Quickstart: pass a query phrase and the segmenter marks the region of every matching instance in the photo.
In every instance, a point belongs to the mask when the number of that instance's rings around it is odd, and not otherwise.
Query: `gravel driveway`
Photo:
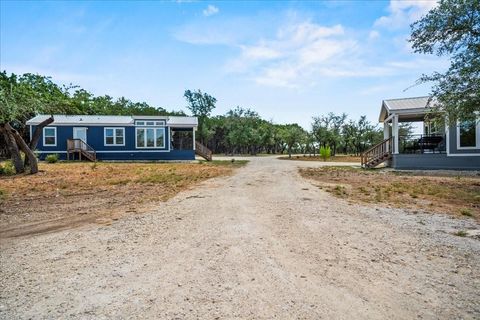
[[[331,196],[300,177],[297,172],[297,166],[317,166],[323,164],[260,158],[251,158],[250,163],[230,177],[209,180],[194,190],[181,193],[148,214],[134,215],[119,220],[108,226],[91,225],[80,228],[29,237],[1,240],[0,317],[4,319],[28,318],[119,319],[129,318],[172,319],[273,319],[420,319],[480,319],[480,240],[451,235],[453,231],[480,227],[471,219],[454,219],[443,215],[415,214],[396,209],[377,208],[354,205]]]

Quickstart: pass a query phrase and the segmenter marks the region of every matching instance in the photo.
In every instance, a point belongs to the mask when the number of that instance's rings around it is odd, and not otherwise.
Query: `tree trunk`
[[[34,131],[29,144],[29,149],[32,151],[36,149],[39,140],[42,132],[43,128],[47,126],[54,121],[53,115],[36,126],[35,131]],[[30,164],[29,157],[25,157],[24,164],[24,166],[29,166]]]
[[[1,125],[3,126],[0,126],[0,131],[4,136],[5,141],[10,152],[12,158],[16,173],[23,173],[24,171],[24,167],[23,162],[21,158],[20,152],[16,143],[15,139],[13,135],[10,131],[7,130],[5,125]]]
[[[11,133],[13,136],[17,146],[25,153],[25,156],[29,158],[30,166],[30,174],[34,174],[38,172],[38,163],[37,159],[32,151],[17,131],[11,127],[9,123],[6,123],[5,126],[6,131]]]

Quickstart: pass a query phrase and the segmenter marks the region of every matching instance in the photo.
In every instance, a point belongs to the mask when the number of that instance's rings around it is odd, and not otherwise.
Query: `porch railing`
[[[92,147],[82,140],[80,139],[67,139],[67,157],[69,158],[70,154],[73,153],[78,152],[80,156],[83,155],[87,158],[92,161],[96,161],[96,152]]]
[[[427,135],[425,134],[413,134],[406,136],[399,136],[399,153],[407,154],[424,153],[446,153],[446,135],[432,134]]]

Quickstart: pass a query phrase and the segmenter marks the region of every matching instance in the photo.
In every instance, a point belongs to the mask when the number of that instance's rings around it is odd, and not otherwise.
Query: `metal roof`
[[[170,117],[166,116],[117,116],[95,115],[53,115],[54,119],[53,125],[133,125],[135,120],[135,119],[156,120],[166,120],[168,126],[198,126],[198,121],[196,117],[182,117],[174,116]],[[50,117],[50,115],[39,115],[27,121],[26,125],[35,125],[40,123]]]
[[[428,101],[430,97],[426,96],[422,97],[407,98],[395,99],[391,99],[385,100],[383,101],[387,108],[392,111],[395,110],[399,110],[416,109],[425,108],[427,105]]]
[[[383,100],[380,114],[379,118],[379,122],[383,122],[390,114],[395,113],[401,114],[402,113],[407,113],[418,112],[419,114],[423,114],[436,103],[433,100],[427,108],[427,105],[430,98],[429,96],[423,96],[421,97],[403,98],[395,99],[391,99]]]

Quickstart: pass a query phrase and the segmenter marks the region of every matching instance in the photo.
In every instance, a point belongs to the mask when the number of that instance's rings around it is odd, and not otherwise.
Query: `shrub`
[[[45,157],[45,161],[49,163],[54,163],[58,162],[59,157],[58,154],[50,154]]]
[[[331,154],[331,150],[329,146],[324,147],[323,145],[320,149],[320,155],[323,160],[326,161],[330,158]]]
[[[0,167],[0,175],[13,175],[16,173],[15,168],[12,161],[10,160],[8,160],[4,162],[3,167],[1,164]]]
[[[472,210],[471,210],[467,208],[462,208],[460,211],[460,212],[463,216],[467,216],[472,217],[473,215]]]
[[[462,230],[458,231],[453,234],[460,237],[466,237],[468,234],[466,231]]]

